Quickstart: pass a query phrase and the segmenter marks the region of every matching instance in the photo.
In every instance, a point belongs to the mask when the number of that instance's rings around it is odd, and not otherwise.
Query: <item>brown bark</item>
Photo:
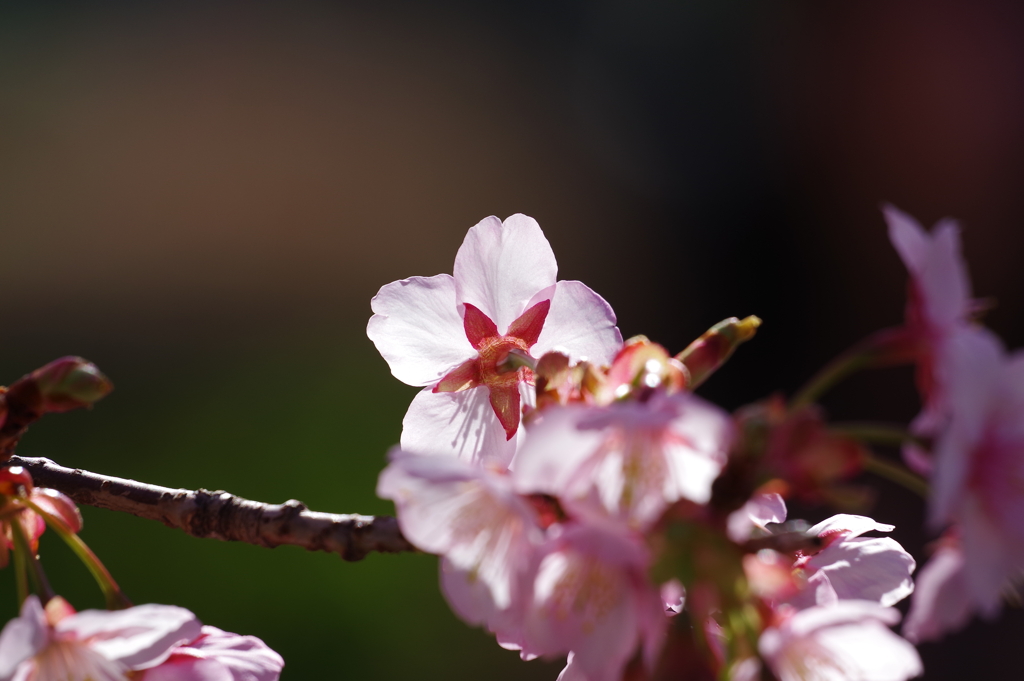
[[[46,458],[12,456],[8,464],[22,466],[28,470],[37,486],[55,489],[67,495],[78,503],[128,513],[140,517],[159,521],[196,537],[235,541],[271,548],[282,545],[295,545],[309,550],[336,553],[349,562],[359,560],[371,552],[402,552],[416,550],[402,535],[395,518],[387,516],[367,516],[352,514],[334,514],[311,511],[300,501],[290,500],[282,504],[270,504],[244,499],[223,491],[173,489],[61,466]]]

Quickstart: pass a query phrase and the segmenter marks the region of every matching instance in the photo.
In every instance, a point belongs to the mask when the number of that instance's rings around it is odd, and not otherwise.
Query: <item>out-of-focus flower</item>
[[[903,635],[914,643],[939,639],[947,632],[956,631],[968,622],[974,609],[972,601],[972,590],[966,579],[964,567],[965,557],[958,540],[949,537],[932,556],[917,577],[915,594],[903,628]]]
[[[44,519],[26,505],[26,501],[31,503],[41,511],[58,520],[72,532],[77,533],[82,529],[82,518],[74,502],[64,494],[52,489],[34,487],[30,474],[19,465],[0,469],[0,568],[6,566],[9,560],[9,550],[15,546],[11,522],[20,522],[32,551],[38,551],[38,540],[45,530],[46,526]]]
[[[841,600],[867,600],[877,602],[884,606],[892,606],[912,593],[915,587],[911,576],[916,566],[913,557],[891,538],[861,537],[868,531],[891,532],[895,526],[880,523],[863,516],[839,514],[811,527],[807,534],[817,538],[825,545],[819,552],[798,557],[795,567],[808,581],[812,588],[806,590],[814,595],[813,602],[822,605]]]
[[[959,228],[955,221],[948,219],[941,220],[929,234],[910,216],[891,206],[885,206],[883,210],[888,224],[890,240],[910,273],[905,330],[917,361],[917,379],[925,407],[912,425],[913,432],[926,436],[934,436],[942,424],[947,411],[946,396],[947,387],[936,373],[935,365],[948,339],[967,326],[976,306],[972,300],[966,264],[962,256]],[[928,466],[927,458],[915,446],[907,449],[907,461],[923,473]]]
[[[760,653],[779,681],[839,681],[847,679],[869,679],[873,681],[903,681],[922,674],[921,661],[914,646],[891,631],[888,627],[900,621],[899,611],[870,601],[844,600],[830,606],[816,606],[790,614],[781,614],[781,620],[763,632],[759,642]]]
[[[755,494],[743,507],[729,515],[727,522],[727,534],[734,542],[741,543],[747,541],[758,531],[762,534],[766,534],[768,523],[781,523],[785,521],[787,516],[787,510],[783,497],[777,493],[768,492]]]
[[[684,498],[702,504],[710,498],[712,484],[724,464],[732,435],[731,421],[725,412],[693,395],[682,393],[673,395],[656,394],[647,402],[626,401],[605,407],[572,406],[548,410],[530,432],[513,465],[517,489],[524,493],[543,493],[557,495],[569,513],[609,516],[638,529],[654,523],[669,504]]]
[[[394,450],[390,464],[380,476],[376,494],[395,501],[399,523],[404,535],[419,549],[442,556],[442,587],[451,606],[460,617],[472,624],[486,624],[504,643],[513,646],[519,637],[516,610],[522,606],[525,575],[543,538],[536,515],[530,505],[513,491],[510,477],[453,458],[415,455]]]
[[[620,533],[619,528],[594,523],[566,525],[542,550],[532,581],[532,597],[525,612],[523,650],[524,655],[551,656],[572,653],[570,663],[561,678],[591,681],[619,681],[626,664],[639,652],[644,665],[651,668],[662,643],[667,621],[659,591],[647,581],[648,553],[635,537]]]
[[[9,621],[0,634],[0,681],[124,681],[126,672],[146,669],[165,661],[175,647],[197,638],[201,632],[201,624],[191,612],[180,607],[148,604],[117,611],[88,610],[77,613],[62,599],[54,598],[43,609],[37,596],[29,596],[23,605],[19,617]]]
[[[146,670],[137,677],[138,681],[277,681],[284,666],[283,658],[258,638],[226,632],[212,626],[203,626],[199,638],[173,648],[165,662]]]
[[[961,330],[950,339],[935,368],[948,392],[950,419],[947,427],[936,440],[929,506],[929,524],[937,530],[953,523],[958,540],[936,554],[921,576],[928,588],[916,596],[910,628],[919,638],[932,638],[965,622],[962,599],[966,598],[969,611],[991,618],[999,611],[1003,592],[1009,580],[1017,578],[1024,569],[1024,352],[1008,356],[996,336],[981,327]],[[919,618],[926,612],[937,613],[937,619],[926,626]],[[952,597],[949,603],[929,601]]]
[[[414,398],[403,423],[402,447],[423,454],[457,455],[468,460],[491,459],[506,465],[516,450],[514,440],[520,421],[524,395],[531,400],[532,360],[555,348],[575,362],[587,359],[600,365],[609,362],[622,343],[612,310],[600,296],[578,281],[556,281],[557,267],[553,253],[537,222],[518,213],[503,222],[491,216],[470,229],[456,257],[453,276],[415,277],[385,285],[370,303],[374,313],[366,331],[398,379],[411,385],[428,387]]]

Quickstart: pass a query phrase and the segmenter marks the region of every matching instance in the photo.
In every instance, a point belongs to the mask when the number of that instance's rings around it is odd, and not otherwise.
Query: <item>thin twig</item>
[[[140,517],[159,521],[196,537],[235,541],[271,548],[282,545],[295,545],[309,550],[336,553],[349,562],[359,560],[371,552],[403,552],[416,550],[402,535],[395,518],[387,516],[371,516],[314,512],[298,501],[290,500],[282,504],[270,504],[244,499],[222,491],[173,489],[61,466],[46,458],[12,456],[9,464],[22,466],[30,472],[36,485],[61,491],[78,503],[128,513]]]

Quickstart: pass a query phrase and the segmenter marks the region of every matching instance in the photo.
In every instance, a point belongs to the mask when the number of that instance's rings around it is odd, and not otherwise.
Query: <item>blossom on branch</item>
[[[502,222],[491,216],[470,229],[456,257],[453,276],[413,277],[383,286],[371,302],[373,314],[366,332],[389,365],[394,376],[407,384],[426,387],[413,401],[403,422],[402,448],[424,454],[455,455],[470,461],[490,460],[506,466],[514,454],[523,405],[532,402],[532,362],[545,353],[556,348],[575,362],[585,359],[601,365],[610,361],[622,342],[612,310],[600,296],[578,281],[556,281],[557,267],[553,253],[537,222],[519,213]]]

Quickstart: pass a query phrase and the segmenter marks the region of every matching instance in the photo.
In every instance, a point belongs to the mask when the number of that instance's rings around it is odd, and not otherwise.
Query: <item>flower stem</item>
[[[20,522],[12,522],[10,525],[15,546],[15,550],[20,554],[24,554],[24,564],[28,569],[28,576],[34,591],[39,595],[44,605],[56,595],[53,591],[46,576],[38,557],[32,550],[31,544]]]
[[[862,344],[858,344],[840,355],[827,364],[814,375],[797,393],[791,401],[791,409],[795,410],[814,403],[818,401],[822,395],[853,373],[870,366],[874,358],[874,353]]]
[[[864,468],[868,471],[896,483],[917,494],[927,500],[929,496],[929,486],[927,481],[900,465],[875,456],[871,454],[867,454],[864,459]]]
[[[30,501],[25,500],[26,505],[43,517],[49,527],[58,534],[85,565],[92,575],[99,586],[105,597],[108,610],[116,610],[131,607],[131,603],[121,591],[115,580],[97,556],[78,535],[73,532],[59,519],[47,513]]]
[[[29,593],[27,559],[26,552],[21,550],[16,547],[14,553],[14,565],[17,594],[19,609],[28,597]],[[16,519],[11,522],[12,528],[18,521]]]
[[[841,423],[830,426],[831,431],[841,435],[859,440],[866,443],[897,446],[910,443],[927,448],[929,444],[921,438],[911,433],[901,426],[888,424],[874,423]]]

